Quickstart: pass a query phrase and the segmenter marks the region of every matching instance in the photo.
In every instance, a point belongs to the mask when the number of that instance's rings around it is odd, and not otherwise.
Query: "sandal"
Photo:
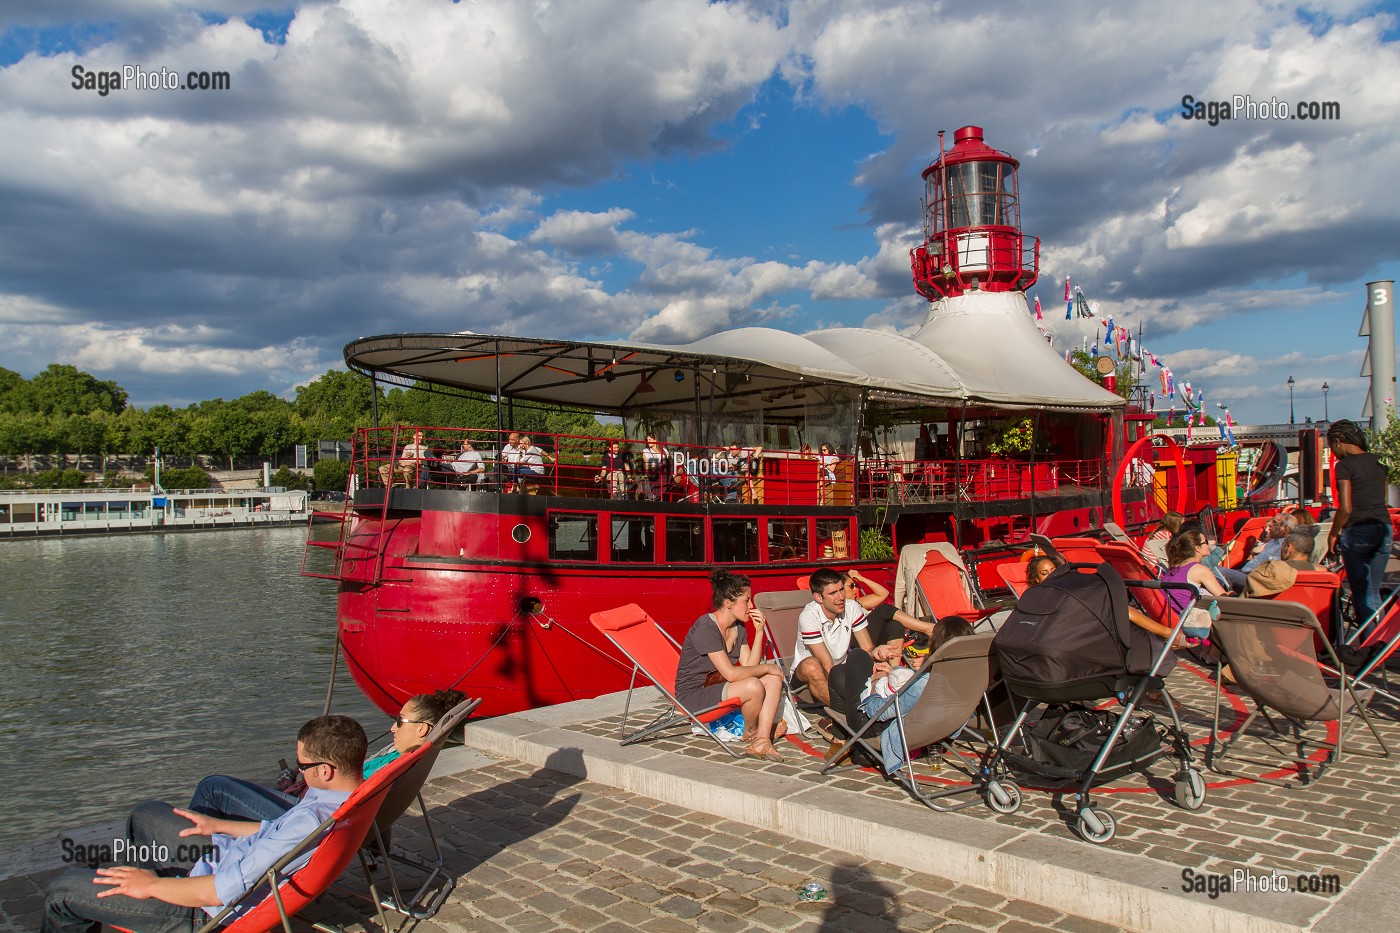
[[[788,734],[788,727],[785,719],[780,719],[773,728],[772,733],[772,740],[775,742],[781,739]]]
[[[751,758],[777,762],[781,762],[785,759],[773,746],[770,740],[762,738],[757,738],[745,747],[745,755]]]

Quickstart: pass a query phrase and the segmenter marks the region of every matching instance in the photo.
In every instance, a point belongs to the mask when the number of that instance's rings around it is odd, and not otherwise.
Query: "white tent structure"
[[[863,328],[837,328],[800,335],[769,328],[743,328],[721,332],[686,345],[558,340],[471,334],[409,334],[362,338],[347,344],[344,356],[351,369],[394,381],[422,381],[499,396],[582,407],[601,412],[623,413],[635,408],[750,399],[775,408],[811,387],[848,387],[873,399],[937,405],[1111,413],[1122,409],[1125,400],[1083,377],[1049,347],[1028,313],[1023,292],[974,292],[934,303],[927,322],[911,336]]]

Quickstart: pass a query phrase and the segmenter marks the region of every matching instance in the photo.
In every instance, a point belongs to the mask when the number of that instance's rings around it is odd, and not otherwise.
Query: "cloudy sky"
[[[911,291],[907,251],[919,242],[919,172],[937,153],[937,131],[978,123],[991,144],[1021,159],[1023,226],[1042,240],[1041,300],[1058,348],[1079,343],[1088,326],[1063,320],[1062,278],[1069,274],[1103,313],[1144,332],[1143,344],[1242,421],[1287,421],[1287,377],[1295,377],[1297,417],[1322,417],[1321,383],[1328,381],[1331,417],[1359,415],[1366,386],[1358,376],[1365,340],[1356,336],[1368,280],[1400,277],[1400,16],[1393,4],[1210,2],[827,2],[344,0],[269,7],[254,0],[127,0],[6,0],[0,25],[0,365],[30,376],[52,361],[69,362],[127,386],[136,404],[179,403],[267,388],[283,394],[339,362],[342,344],[359,336],[408,330],[681,341],[752,323],[799,331],[835,324],[900,329],[921,323],[927,305]],[[1183,120],[1184,96],[1339,103],[1341,120]],[[228,72],[229,90],[74,89],[78,72]]]

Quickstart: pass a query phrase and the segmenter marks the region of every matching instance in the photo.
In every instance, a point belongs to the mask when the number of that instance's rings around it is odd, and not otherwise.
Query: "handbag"
[[[725,682],[723,677],[718,671],[714,671],[706,676],[703,682],[703,686],[706,687],[717,685]]]

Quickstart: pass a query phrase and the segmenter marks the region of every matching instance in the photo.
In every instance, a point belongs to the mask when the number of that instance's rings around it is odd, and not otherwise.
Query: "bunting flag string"
[[[1194,428],[1206,426],[1205,391],[1195,389],[1189,381],[1179,383],[1172,369],[1125,326],[1117,324],[1111,315],[1100,315],[1098,303],[1089,301],[1080,286],[1073,285],[1070,275],[1064,277],[1065,320],[1082,319],[1098,319],[1103,329],[1102,341],[1098,336],[1098,325],[1093,326],[1091,336],[1083,338],[1080,349],[1067,349],[1064,355],[1067,362],[1072,362],[1077,351],[1095,362],[1102,354],[1119,362],[1130,361],[1141,365],[1141,373],[1145,378],[1148,365],[1157,368],[1160,392],[1154,391],[1147,395],[1148,410],[1154,410],[1159,400],[1168,403],[1167,424],[1171,426],[1176,414],[1178,401],[1184,406],[1188,444]],[[1224,421],[1218,423],[1222,440],[1234,447],[1233,421],[1226,404],[1217,402],[1216,406],[1224,412]],[[1037,295],[1034,299],[1035,321],[1044,321],[1041,300]],[[1054,334],[1038,326],[1053,347]]]

